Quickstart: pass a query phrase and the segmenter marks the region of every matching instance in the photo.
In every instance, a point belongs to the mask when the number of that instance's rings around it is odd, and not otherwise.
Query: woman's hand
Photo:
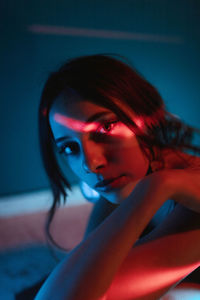
[[[167,188],[169,192],[170,198],[190,209],[200,213],[200,169],[195,169],[187,168],[185,169],[171,169],[160,171],[162,174],[162,178],[164,178],[165,182],[165,188]]]

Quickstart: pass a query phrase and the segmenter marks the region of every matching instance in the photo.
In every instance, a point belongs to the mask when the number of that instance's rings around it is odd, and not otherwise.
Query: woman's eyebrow
[[[106,111],[101,111],[103,112],[99,112],[95,114],[94,114],[87,119],[86,122],[84,122],[73,120],[72,122],[72,120],[65,117],[63,118],[68,119],[64,121],[68,121],[65,123],[71,123],[73,122],[74,124],[78,123],[78,127],[82,127],[84,124],[84,126],[90,124],[96,120],[100,119],[102,116],[106,116],[107,115],[112,114],[112,112]],[[68,136],[62,136],[64,137],[60,137],[54,140],[56,141],[54,142],[58,143],[71,138]],[[70,124],[72,128],[74,126]],[[61,116],[58,117],[61,119]],[[80,124],[81,122],[82,124],[82,125]],[[75,124],[74,127],[76,127]]]
[[[108,111],[101,111],[103,112],[99,112],[89,117],[87,121],[86,120],[86,124],[90,123],[102,117],[103,116],[110,114],[112,114],[112,112]]]

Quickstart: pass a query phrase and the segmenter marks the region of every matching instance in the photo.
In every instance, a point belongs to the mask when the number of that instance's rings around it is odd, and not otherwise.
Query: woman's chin
[[[103,197],[107,199],[110,202],[114,204],[120,204],[131,194],[138,182],[138,179],[137,181],[131,182],[124,187],[124,188],[117,190],[115,190],[107,192],[103,192],[101,193]]]

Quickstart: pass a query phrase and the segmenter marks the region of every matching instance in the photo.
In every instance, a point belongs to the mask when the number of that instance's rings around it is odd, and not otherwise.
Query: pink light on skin
[[[93,123],[86,124],[86,126],[83,122],[84,129],[82,130],[85,132],[91,132],[97,130],[97,129],[99,125],[97,122],[93,122]]]
[[[199,230],[193,230],[187,232],[165,236],[137,246],[132,249],[120,267],[118,272],[113,280],[108,292],[108,298],[119,300],[156,299],[161,298],[154,296],[157,292],[161,294],[167,292],[172,287],[183,280],[187,276],[200,266],[199,251],[199,245],[195,248],[191,241],[195,241],[196,238],[199,237]],[[182,249],[186,252],[181,253]]]
[[[149,296],[157,290],[163,290],[169,286],[171,286],[176,282],[183,279],[187,274],[189,274],[200,266],[199,262],[188,265],[182,266],[183,267],[178,266],[173,268],[160,268],[160,273],[157,269],[154,273],[154,269],[147,270],[140,268],[140,270],[137,270],[137,274],[133,272],[135,274],[127,273],[127,271],[123,279],[123,283],[118,282],[120,283],[116,284],[113,290],[111,284],[111,289],[108,294],[114,299],[119,300],[130,300],[128,299],[136,300],[142,297],[149,295]]]
[[[100,128],[104,126],[100,123],[102,122],[93,122],[86,124],[86,123],[82,121],[76,120],[72,118],[67,117],[57,113],[55,113],[54,116],[54,120],[58,123],[68,128],[78,132],[94,132],[99,130],[99,133],[105,134],[101,131],[103,130]],[[130,137],[134,135],[134,133],[125,125],[121,122],[117,122],[117,123],[111,133],[106,133],[108,136],[108,134],[113,136]]]
[[[83,130],[84,122],[80,121],[70,118],[67,117],[57,113],[55,113],[54,116],[54,120],[58,123],[66,127],[75,131],[82,132]]]
[[[114,129],[110,135],[120,136],[122,137],[126,137],[128,138],[134,136],[134,133],[125,125],[121,122],[119,122],[117,126]]]

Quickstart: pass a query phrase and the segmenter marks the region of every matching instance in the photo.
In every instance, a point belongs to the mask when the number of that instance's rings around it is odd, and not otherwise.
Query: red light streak
[[[101,128],[102,124],[101,122],[93,122],[86,124],[85,122],[81,121],[71,118],[67,117],[57,113],[55,113],[54,118],[55,121],[60,124],[72,130],[79,132],[93,132],[98,131],[99,128]],[[126,137],[130,137],[134,135],[134,133],[125,125],[121,122],[118,122],[114,129],[109,133],[105,133],[108,135]],[[140,123],[140,127],[141,125],[143,123]]]
[[[109,292],[109,296],[114,299],[121,300],[131,300],[129,299],[135,300],[145,296],[150,295],[156,291],[154,290],[160,290],[164,289],[168,286],[172,285],[179,280],[181,280],[186,276],[184,275],[190,273],[199,267],[200,263],[193,263],[195,264],[186,265],[181,267],[179,266],[172,268],[160,268],[160,271],[156,270],[155,273],[153,268],[145,270],[145,268],[140,268],[140,270],[137,269],[137,275],[133,270],[133,273],[126,271],[123,277],[123,282],[118,281],[116,280],[113,288],[111,287]]]
[[[54,120],[58,123],[66,127],[75,131],[82,132],[83,132],[84,123],[80,121],[70,118],[67,117],[60,114],[55,113],[57,114],[54,115]]]

